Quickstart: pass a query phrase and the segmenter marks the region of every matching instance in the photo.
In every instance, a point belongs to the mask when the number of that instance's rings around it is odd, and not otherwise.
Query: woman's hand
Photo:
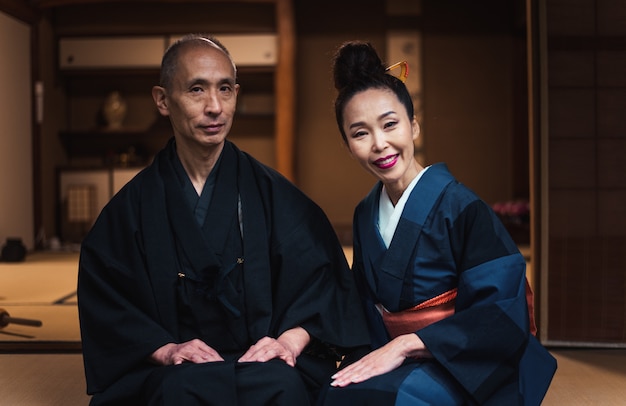
[[[182,362],[200,363],[220,361],[225,361],[218,352],[199,339],[195,339],[181,344],[170,343],[163,346],[158,349],[151,355],[150,360],[154,363],[160,365],[176,365],[184,363]]]
[[[352,383],[357,383],[362,382],[374,376],[380,375],[393,370],[401,365],[406,358],[425,358],[431,356],[421,339],[416,334],[412,333],[397,337],[382,347],[376,350],[371,352],[359,360],[337,372],[332,378],[331,386],[344,387]]]
[[[257,343],[253,345],[240,357],[239,362],[265,362],[275,358],[279,358],[292,367],[296,365],[296,359],[309,342],[310,338],[309,334],[302,327],[297,327],[286,331],[276,339],[265,337],[261,338]]]

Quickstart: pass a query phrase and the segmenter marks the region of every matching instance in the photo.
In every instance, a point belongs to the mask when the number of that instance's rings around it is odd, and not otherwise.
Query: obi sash
[[[457,294],[457,288],[454,288],[419,304],[411,308],[398,312],[389,312],[380,304],[375,305],[381,313],[384,324],[391,338],[392,339],[400,335],[413,333],[427,326],[454,314],[455,310],[455,301]],[[534,315],[534,306],[533,293],[527,279],[525,285],[527,303],[529,315],[530,333],[535,337],[537,330]]]
[[[381,313],[385,325],[392,339],[403,334],[413,333],[433,323],[443,319],[453,314],[455,310],[455,299],[457,295],[457,287],[425,301],[414,307],[398,312],[389,312],[380,304],[377,306]]]

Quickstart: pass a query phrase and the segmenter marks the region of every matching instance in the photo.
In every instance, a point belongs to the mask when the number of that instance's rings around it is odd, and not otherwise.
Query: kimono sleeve
[[[103,391],[119,378],[146,363],[149,355],[163,344],[174,341],[168,331],[156,321],[158,317],[149,279],[137,239],[137,226],[125,205],[129,203],[118,198],[114,203],[116,210],[110,212],[110,207],[104,209],[93,228],[83,242],[79,261],[78,294],[79,316],[88,393],[92,394]]]
[[[519,361],[526,347],[529,337],[529,318],[525,292],[525,261],[501,224],[484,203],[478,200],[469,204],[454,218],[448,231],[458,269],[458,291],[454,315],[418,331],[418,335],[432,354],[479,403],[485,403],[498,389],[518,381]]]

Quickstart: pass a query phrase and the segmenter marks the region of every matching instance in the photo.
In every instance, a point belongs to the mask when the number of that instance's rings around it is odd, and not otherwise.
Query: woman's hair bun
[[[376,51],[369,42],[351,41],[342,44],[338,49],[334,57],[334,64],[333,73],[335,87],[338,91],[353,83],[361,83],[374,80],[381,75],[385,74],[385,68],[381,60]]]

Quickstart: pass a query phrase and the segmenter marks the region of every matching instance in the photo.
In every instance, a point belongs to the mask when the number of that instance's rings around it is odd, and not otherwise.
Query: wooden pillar
[[[276,0],[276,9],[278,42],[278,60],[275,72],[276,127],[275,141],[276,169],[293,182],[296,182],[294,162],[295,146],[294,138],[295,134],[295,103],[296,99],[295,78],[295,29],[293,5],[291,0]]]

